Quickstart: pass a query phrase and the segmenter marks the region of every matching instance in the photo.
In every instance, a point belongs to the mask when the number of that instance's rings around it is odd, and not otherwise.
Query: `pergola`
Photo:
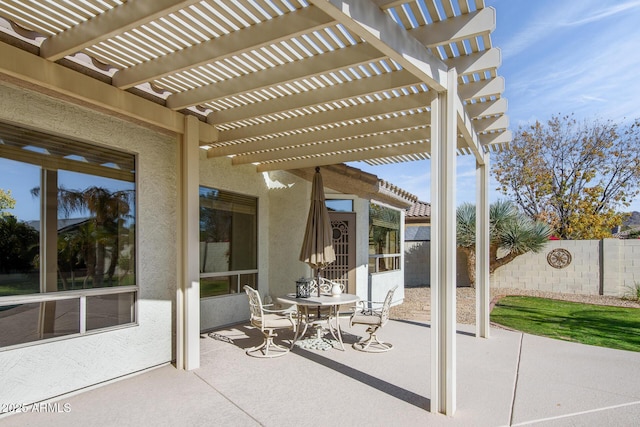
[[[478,307],[477,336],[488,337],[488,186],[489,152],[501,149],[510,140],[503,78],[496,73],[501,61],[500,51],[492,46],[490,35],[496,26],[495,9],[485,7],[483,0],[75,0],[46,1],[0,0],[0,79],[90,107],[156,129],[182,136],[182,216],[183,284],[178,296],[178,366],[189,370],[199,366],[197,269],[198,248],[198,167],[198,149],[206,149],[208,157],[228,157],[234,165],[253,163],[258,171],[287,170],[357,161],[379,164],[431,159],[432,246],[431,411],[453,414],[455,410],[456,357],[455,334],[456,246],[455,223],[455,155],[473,154],[477,167],[478,190],[477,289]]]

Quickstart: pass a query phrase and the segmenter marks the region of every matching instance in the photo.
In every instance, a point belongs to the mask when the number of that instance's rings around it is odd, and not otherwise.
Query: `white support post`
[[[180,281],[177,291],[176,364],[179,369],[192,370],[200,367],[200,299],[199,268],[198,264],[199,256],[199,126],[197,118],[186,115],[180,155],[181,184],[180,188],[181,212],[179,216],[179,228],[181,232],[181,243],[178,256],[180,260],[181,270]]]
[[[431,248],[431,412],[453,415],[456,409],[456,196],[456,147],[457,133],[455,103],[457,95],[457,74],[454,68],[447,73],[447,93],[440,93],[431,105],[431,148],[431,201],[432,205]]]
[[[476,330],[476,337],[485,338],[489,338],[490,332],[490,313],[489,309],[490,303],[489,252],[490,237],[489,216],[489,199],[488,195],[489,191],[489,154],[487,153],[483,164],[476,163],[477,193],[476,216]]]

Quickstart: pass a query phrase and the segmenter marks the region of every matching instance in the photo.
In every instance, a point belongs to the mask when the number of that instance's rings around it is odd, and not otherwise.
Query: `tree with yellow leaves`
[[[6,191],[0,188],[0,216],[10,215],[8,212],[3,212],[7,209],[14,209],[16,200],[12,197],[11,190]]]
[[[509,148],[496,156],[492,172],[500,185],[499,190],[510,198],[530,218],[547,222],[554,230],[555,236],[565,239],[599,239],[611,236],[611,229],[623,222],[625,214],[619,211],[628,205],[640,191],[640,119],[621,125],[611,121],[591,120],[578,121],[573,115],[564,116],[554,115],[545,123],[538,122],[518,129]]]

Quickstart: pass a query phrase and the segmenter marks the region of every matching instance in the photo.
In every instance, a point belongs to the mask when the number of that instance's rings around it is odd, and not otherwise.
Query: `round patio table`
[[[298,311],[298,320],[293,342],[292,346],[303,336],[306,331],[309,324],[309,310],[321,307],[329,307],[327,319],[328,328],[333,337],[338,341],[342,350],[345,350],[343,343],[339,319],[339,309],[340,305],[354,304],[361,299],[356,295],[343,293],[338,295],[322,294],[318,296],[312,296],[305,298],[297,298],[295,293],[276,298],[278,301],[285,304],[295,304]],[[328,348],[320,344],[320,348],[324,349]],[[335,326],[332,324],[335,318]],[[325,345],[332,347],[329,343]],[[318,340],[323,341],[319,337]]]

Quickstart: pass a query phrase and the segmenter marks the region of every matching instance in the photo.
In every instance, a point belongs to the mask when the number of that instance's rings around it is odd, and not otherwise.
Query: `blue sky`
[[[507,99],[511,130],[515,132],[519,126],[539,120],[544,121],[554,114],[575,114],[577,118],[628,121],[640,117],[640,0],[486,0],[485,5],[496,9],[497,25],[491,36],[493,45],[502,50],[502,64],[497,73],[505,78],[506,89],[503,95]],[[358,161],[351,165],[376,175],[416,195],[423,201],[429,201],[430,169],[429,160],[385,166],[369,166]],[[475,202],[475,162],[471,156],[458,157],[457,202]],[[492,201],[506,197],[495,191],[497,183],[492,179],[490,186]],[[640,211],[640,195],[627,210]]]

